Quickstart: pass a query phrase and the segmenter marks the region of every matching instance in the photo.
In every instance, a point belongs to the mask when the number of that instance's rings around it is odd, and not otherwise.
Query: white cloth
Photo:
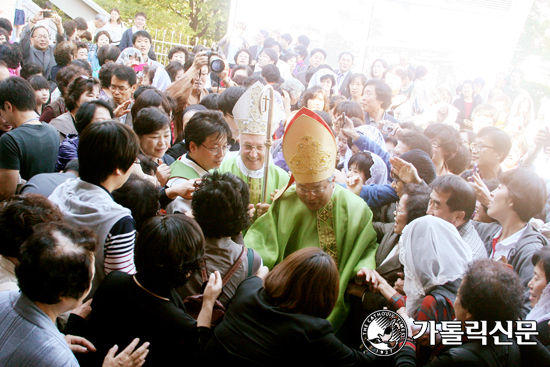
[[[404,266],[405,273],[404,290],[407,295],[406,308],[409,314],[414,314],[421,304],[427,290],[435,286],[444,284],[463,277],[469,263],[472,259],[472,252],[470,248],[462,239],[454,226],[442,219],[428,215],[417,219],[405,226],[400,241],[400,249],[399,260]]]
[[[17,283],[17,279],[15,275],[15,265],[10,261],[1,255],[0,256],[0,291],[15,290],[19,289]]]
[[[362,135],[364,135],[370,139],[371,140],[378,144],[383,151],[387,151],[387,147],[384,138],[379,130],[375,127],[371,125],[362,125],[356,128],[355,127],[355,131]]]
[[[258,179],[259,178],[263,178],[264,174],[265,161],[264,159],[264,164],[260,169],[253,171],[247,168],[242,159],[240,154],[236,157],[236,161],[237,165],[242,173],[246,176],[250,178]]]
[[[129,57],[131,56],[141,64],[145,63],[144,59],[139,50],[133,47],[129,47],[125,49],[124,49],[116,61],[116,63],[131,66]]]
[[[329,97],[333,95],[338,93],[337,86],[337,76],[334,72],[327,68],[323,68],[314,73],[310,80],[309,84],[308,85],[308,89],[313,87],[316,86],[322,87],[321,83],[321,79],[324,77],[328,76],[332,77],[334,82],[331,89],[329,94],[328,95]]]
[[[525,318],[525,320],[533,320],[537,322],[537,323],[546,320],[550,320],[550,282],[544,289],[538,302],[531,311]]]
[[[511,236],[502,241],[496,242],[495,249],[491,256],[492,259],[497,259],[501,256],[504,256],[507,260],[510,251],[514,246],[523,234],[527,227],[527,224],[524,228],[515,233]],[[500,237],[502,232],[502,227],[498,232],[492,239],[496,239]]]
[[[369,151],[374,162],[370,169],[371,177],[366,181],[364,185],[376,184],[380,185],[384,185],[388,183],[387,176],[388,178],[387,167],[385,163],[382,158],[375,154]]]
[[[103,29],[107,31],[109,34],[111,38],[111,42],[114,44],[118,44],[121,40],[122,36],[126,29],[122,23],[116,24],[114,27],[109,21],[104,27]]]
[[[279,59],[276,65],[280,72],[281,77],[285,80],[290,80],[288,79],[292,78],[292,74],[290,68],[290,67],[286,62]]]
[[[185,213],[191,211],[191,201],[178,196],[167,206],[166,211],[169,215],[177,212],[181,213]],[[203,168],[193,161],[189,159],[183,154],[178,160],[190,167],[201,177],[208,172]],[[171,187],[178,184],[187,182],[186,178],[178,177],[174,177],[167,182],[167,187]]]

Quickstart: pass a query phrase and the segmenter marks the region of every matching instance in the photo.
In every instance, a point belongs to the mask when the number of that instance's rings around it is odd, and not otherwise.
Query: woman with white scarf
[[[132,47],[128,47],[122,52],[116,62],[117,64],[121,64],[132,67],[135,71],[139,80],[147,80],[147,85],[151,85],[163,92],[171,82],[169,75],[161,64],[153,60],[149,59],[146,62],[138,49]]]
[[[405,306],[408,314],[416,320],[434,320],[443,317],[434,313],[433,301],[438,299],[432,293],[439,293],[446,299],[449,313],[447,320],[451,320],[455,317],[452,307],[460,281],[469,263],[472,259],[472,252],[468,245],[463,241],[455,227],[442,219],[432,216],[425,216],[415,220],[405,227],[399,243],[399,258],[405,269],[404,291],[406,296],[400,295],[378,274],[374,271],[364,268],[359,271],[357,277],[374,285],[389,300],[392,307]]]
[[[316,86],[320,86],[323,90],[324,93],[327,98],[330,98],[332,95],[337,94],[337,82],[336,84],[337,77],[334,72],[327,68],[323,68],[314,73],[308,85],[308,89]]]
[[[404,267],[405,276],[403,289],[406,297],[399,293],[382,277],[375,271],[364,268],[359,271],[356,278],[356,283],[363,281],[372,284],[374,291],[378,290],[388,301],[389,308],[396,311],[404,306],[407,314],[417,321],[429,321],[433,320],[437,323],[456,319],[453,305],[462,278],[472,260],[472,252],[469,246],[463,241],[455,227],[446,221],[430,215],[416,219],[405,226],[398,245],[399,258]],[[427,350],[419,349],[419,359],[425,361],[431,352]]]

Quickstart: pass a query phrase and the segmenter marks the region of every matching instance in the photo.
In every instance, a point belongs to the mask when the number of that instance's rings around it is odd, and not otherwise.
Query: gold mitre
[[[323,119],[312,111],[304,107],[298,111],[292,120],[290,121],[283,138],[282,149],[284,158],[297,182],[304,184],[318,182],[327,179],[333,175],[335,170],[337,151],[336,141],[330,128]]]
[[[240,134],[266,135],[267,130],[269,107],[269,93],[263,93],[264,89],[264,84],[257,82],[249,87],[245,93],[239,98],[232,111],[234,120],[239,130]],[[284,119],[284,113],[276,98],[273,106],[272,133],[278,128],[280,122]]]

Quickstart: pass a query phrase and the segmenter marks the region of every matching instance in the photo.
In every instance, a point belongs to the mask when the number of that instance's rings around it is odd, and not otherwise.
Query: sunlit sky
[[[233,0],[229,23],[230,27],[237,21],[244,21],[247,26],[245,36],[252,44],[258,29],[265,29],[270,32],[290,33],[295,40],[301,33],[311,38],[310,48],[323,47],[329,55],[327,62],[337,69],[337,55],[343,51],[351,51],[355,56],[354,71],[368,73],[372,62],[378,58],[383,58],[391,64],[398,64],[401,51],[407,51],[411,56],[411,64],[424,65],[431,71],[427,80],[453,90],[455,86],[466,78],[472,79],[481,75],[491,87],[497,72],[510,70],[510,63],[526,18],[534,0],[414,0],[408,1],[380,0],[299,1],[295,0]]]

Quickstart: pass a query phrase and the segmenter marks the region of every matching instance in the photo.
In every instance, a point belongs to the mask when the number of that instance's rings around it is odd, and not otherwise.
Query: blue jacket
[[[58,172],[63,171],[68,162],[74,159],[78,158],[77,152],[79,140],[79,136],[76,134],[69,134],[61,144],[59,148],[58,155],[56,163],[55,171]]]

